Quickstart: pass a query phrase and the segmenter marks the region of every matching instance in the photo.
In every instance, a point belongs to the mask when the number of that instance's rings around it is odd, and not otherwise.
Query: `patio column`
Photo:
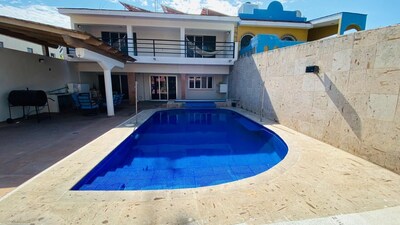
[[[111,73],[111,69],[104,69],[103,67],[104,73],[104,80],[106,97],[107,113],[108,116],[114,116],[114,110],[113,97],[112,84]]]
[[[180,37],[181,43],[180,41],[181,47],[181,53],[180,57],[185,57],[185,51],[186,45],[184,44],[186,44],[185,40],[186,42],[185,33],[185,29],[184,27],[180,27]]]
[[[134,56],[134,47],[133,32],[132,27],[131,25],[127,25],[127,43],[128,51],[128,55],[132,57]]]
[[[78,58],[82,58],[90,60],[95,61],[101,66],[104,72],[104,76],[105,88],[106,95],[107,115],[110,116],[114,116],[113,94],[112,87],[111,74],[111,70],[115,67],[123,68],[125,64],[116,60],[100,54],[83,48],[76,48],[75,54],[76,54]]]

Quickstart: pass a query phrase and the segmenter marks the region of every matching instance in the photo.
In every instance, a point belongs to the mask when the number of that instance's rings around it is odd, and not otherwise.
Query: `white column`
[[[104,78],[106,97],[107,112],[108,116],[114,116],[113,93],[112,89],[111,70],[115,67],[123,68],[124,67],[124,63],[118,61],[95,52],[82,48],[76,48],[75,52],[78,58],[82,58],[95,61],[101,66],[104,72]]]
[[[182,41],[181,44],[181,57],[185,57],[185,47],[186,49],[185,44],[186,39],[185,36],[185,29],[184,27],[180,27],[180,40]]]
[[[116,115],[114,113],[113,94],[112,87],[111,74],[111,70],[107,69],[105,69],[104,72],[104,80],[106,97],[107,113],[108,116],[112,116]]]
[[[127,39],[128,51],[128,55],[132,57],[134,56],[134,50],[133,33],[132,27],[131,25],[127,25],[127,35],[128,41]]]
[[[233,27],[234,28],[230,30],[230,38],[229,36],[230,40],[228,41],[232,42],[235,42],[234,37],[235,32],[235,28]]]

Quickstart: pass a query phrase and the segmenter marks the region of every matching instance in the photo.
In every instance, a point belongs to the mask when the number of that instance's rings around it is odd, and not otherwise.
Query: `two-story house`
[[[158,13],[152,12],[128,5],[127,10],[108,10],[60,8],[58,12],[70,16],[73,29],[87,32],[101,39],[105,42],[137,60],[136,62],[125,65],[124,69],[112,71],[112,81],[113,91],[125,93],[132,103],[134,99],[134,83],[138,81],[137,100],[164,100],[181,99],[194,100],[199,99],[224,100],[227,96],[227,91],[224,87],[228,81],[229,67],[233,65],[238,55],[238,47],[234,40],[234,34],[239,18],[220,15],[204,9],[202,15],[195,15],[183,14],[178,11],[169,8],[165,8],[166,13]],[[82,83],[89,83],[104,93],[104,80],[102,76],[102,70],[97,63],[79,61],[79,68]]]

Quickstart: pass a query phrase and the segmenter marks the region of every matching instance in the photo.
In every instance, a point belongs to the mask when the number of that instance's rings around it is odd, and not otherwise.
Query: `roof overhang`
[[[0,34],[39,44],[48,47],[57,48],[58,46],[62,46],[74,48],[84,48],[100,54],[123,63],[130,61],[135,61],[135,59],[122,53],[118,50],[113,48],[102,41],[85,32],[78,31],[29,21],[23,20],[2,16],[0,16]]]
[[[122,10],[104,10],[92,9],[62,8],[58,8],[58,12],[62,14],[70,16],[75,15],[82,15],[89,16],[87,15],[102,16],[106,16],[130,18],[137,18],[160,19],[183,20],[206,21],[218,22],[229,23],[236,23],[240,20],[238,17],[228,16],[208,16],[202,15],[180,14],[167,14],[163,13],[143,12],[134,12]]]
[[[339,22],[342,17],[342,13],[339,13],[335,14],[319,18],[308,21],[313,25],[313,28],[323,27],[328,26],[335,25],[339,24]]]
[[[270,21],[265,21],[247,20],[243,20],[239,22],[240,27],[241,26],[246,26],[265,27],[270,27],[289,28],[306,29],[310,29],[313,28],[313,25],[309,23],[290,22]]]

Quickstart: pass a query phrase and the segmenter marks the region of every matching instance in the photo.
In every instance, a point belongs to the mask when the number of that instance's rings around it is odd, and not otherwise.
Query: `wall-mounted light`
[[[40,58],[38,59],[39,63],[43,63],[44,61],[44,59],[42,58]]]
[[[311,73],[318,74],[319,72],[319,66],[313,65],[312,66],[308,66],[307,65],[306,70],[305,72],[307,73]]]

